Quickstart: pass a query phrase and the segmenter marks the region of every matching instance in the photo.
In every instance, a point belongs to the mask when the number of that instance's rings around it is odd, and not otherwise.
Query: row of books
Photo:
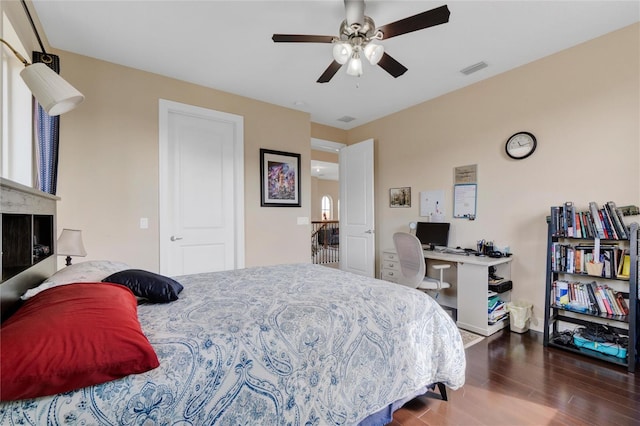
[[[553,292],[555,304],[569,310],[580,312],[585,312],[598,315],[602,314],[614,317],[621,317],[629,314],[629,309],[626,301],[622,293],[613,290],[607,286],[598,284],[595,282],[586,283],[578,282],[570,282],[562,280],[558,280],[553,283]]]
[[[622,279],[629,279],[630,267],[630,256],[628,250],[621,248],[614,244],[602,244],[599,248],[599,259],[594,259],[594,245],[587,244],[583,244],[575,246],[557,242],[553,242],[551,248],[551,267],[553,271],[580,274],[587,274],[587,263],[602,263],[603,267],[600,276],[605,278]]]
[[[588,210],[584,211],[577,211],[573,202],[567,201],[564,205],[551,207],[551,227],[553,236],[562,236],[576,238],[589,238],[612,239],[616,240],[623,239],[628,239],[630,234],[628,228],[624,222],[622,210],[616,206],[615,202],[611,201],[604,203],[601,209],[596,202],[589,202]]]

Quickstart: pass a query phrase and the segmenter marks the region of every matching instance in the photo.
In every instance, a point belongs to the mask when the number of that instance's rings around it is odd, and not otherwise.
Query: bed
[[[312,264],[293,264],[173,277],[183,289],[171,303],[140,303],[137,307],[138,323],[157,356],[159,366],[141,373],[53,395],[0,403],[0,424],[87,424],[122,425],[126,424],[219,425],[254,424],[269,425],[384,424],[390,421],[393,410],[438,383],[455,390],[464,384],[465,355],[461,337],[452,319],[426,294],[407,287]],[[33,296],[33,301],[64,286],[68,293],[75,283],[43,291]],[[90,289],[119,284],[95,283]],[[77,284],[76,289],[88,288],[89,284]]]

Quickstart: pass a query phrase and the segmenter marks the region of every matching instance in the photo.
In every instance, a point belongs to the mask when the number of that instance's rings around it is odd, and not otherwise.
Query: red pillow
[[[78,283],[48,289],[30,299],[0,327],[0,356],[2,367],[0,378],[0,401],[16,400],[56,394],[117,379],[132,374],[140,373],[156,368],[159,364],[156,354],[141,329],[137,316],[137,300],[129,289],[121,285],[104,283]]]

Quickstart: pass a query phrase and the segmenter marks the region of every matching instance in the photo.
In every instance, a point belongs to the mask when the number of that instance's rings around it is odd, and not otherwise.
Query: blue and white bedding
[[[464,384],[465,356],[462,341],[454,322],[428,295],[409,288],[316,265],[300,264],[272,266],[185,276],[176,278],[184,287],[179,300],[166,304],[142,304],[138,308],[140,322],[160,361],[160,367],[145,373],[63,394],[0,404],[0,424],[59,425],[65,424],[90,425],[328,425],[355,425],[395,402],[415,395],[426,386],[440,381],[454,390]]]

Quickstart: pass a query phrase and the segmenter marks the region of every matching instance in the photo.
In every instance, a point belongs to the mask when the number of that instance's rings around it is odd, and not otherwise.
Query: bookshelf
[[[0,178],[0,295],[0,320],[4,320],[16,309],[20,302],[20,296],[29,288],[40,282],[55,272],[58,267],[55,254],[56,218],[57,202],[60,198],[6,179]]]
[[[626,367],[629,372],[634,372],[637,362],[637,352],[638,250],[638,223],[625,224],[621,212],[616,212],[615,203],[601,209],[593,201],[584,212],[577,212],[572,203],[551,207],[551,215],[547,218],[548,226],[544,333],[543,340],[544,346],[558,348]],[[584,339],[583,330],[612,332],[620,338],[615,342],[597,342],[598,339]],[[594,216],[601,222],[595,223]],[[597,337],[606,337],[602,333]]]

